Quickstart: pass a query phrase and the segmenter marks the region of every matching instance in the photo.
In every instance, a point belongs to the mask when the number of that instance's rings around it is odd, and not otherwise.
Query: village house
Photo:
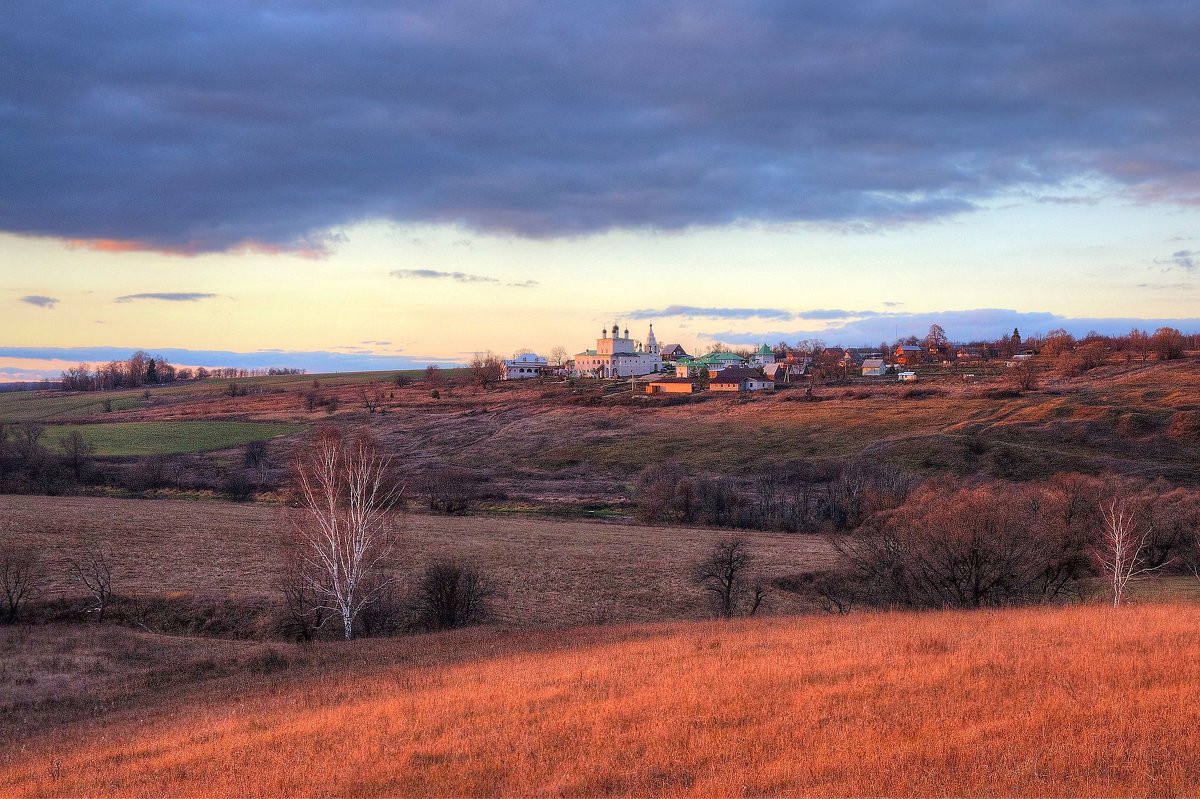
[[[674,362],[680,359],[690,359],[691,357],[680,344],[669,344],[663,346],[660,354],[663,362]]]
[[[714,377],[723,370],[734,367],[741,367],[745,366],[745,362],[743,358],[735,353],[729,352],[713,352],[697,360],[697,364],[706,368],[710,377]]]
[[[770,380],[759,370],[738,366],[724,369],[710,380],[709,387],[711,391],[718,391],[741,392],[767,390],[774,389],[774,382]]]
[[[903,371],[898,374],[897,378],[898,382],[917,382],[918,378],[917,373],[913,371]]]
[[[676,377],[697,377],[706,372],[709,377],[714,377],[723,370],[732,367],[740,367],[745,365],[744,359],[734,353],[726,352],[714,352],[699,358],[679,358],[674,364]]]
[[[895,347],[894,358],[896,363],[902,365],[911,365],[921,363],[928,359],[928,354],[922,346],[916,345],[902,344]]]
[[[502,372],[501,376],[503,380],[510,380],[534,378],[542,376],[548,369],[547,359],[533,353],[523,353],[512,359],[502,360]]]
[[[576,377],[621,378],[653,374],[661,371],[662,365],[661,355],[651,323],[645,347],[631,339],[627,327],[622,335],[618,323],[613,324],[611,338],[607,327],[602,330],[602,336],[596,340],[596,348],[575,354],[573,372]]]
[[[887,374],[889,367],[882,358],[865,359],[862,363],[862,376],[866,377],[871,376],[883,376]]]
[[[803,363],[777,362],[765,365],[763,369],[765,376],[777,384],[789,384],[802,379],[809,364],[808,359],[803,359]]]

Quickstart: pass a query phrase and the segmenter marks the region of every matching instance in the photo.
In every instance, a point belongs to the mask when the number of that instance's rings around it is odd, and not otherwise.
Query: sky
[[[96,363],[141,348],[189,365],[298,366],[314,372],[460,363],[478,351],[585,349],[615,318],[641,340],[652,323],[658,339],[698,350],[716,341],[745,344],[819,338],[831,343],[872,345],[941,324],[956,341],[1065,328],[1078,334],[1170,325],[1200,331],[1200,5],[1193,2],[935,2],[533,2],[529,0],[178,2],[12,0],[0,30],[0,380],[36,379],[81,361]]]

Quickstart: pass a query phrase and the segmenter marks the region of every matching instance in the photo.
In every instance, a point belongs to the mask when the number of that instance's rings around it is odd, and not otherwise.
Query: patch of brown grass
[[[446,556],[474,563],[495,584],[494,622],[511,627],[556,627],[607,622],[638,622],[707,617],[706,594],[688,580],[694,562],[729,532],[686,528],[665,528],[526,518],[456,517],[410,514],[403,524],[403,542],[392,569],[411,584],[423,563]],[[277,598],[282,528],[278,510],[267,506],[163,500],[0,496],[0,536],[54,559],[92,538],[115,553],[114,589],[118,594],[197,595],[213,598]],[[741,536],[750,541],[764,580],[831,564],[834,555],[823,539],[810,535],[754,533]],[[53,570],[48,599],[80,594],[62,566]],[[763,612],[790,613],[801,609],[801,599],[780,592],[770,598]]]
[[[108,795],[438,795],[1018,795],[1184,795],[1200,791],[1200,736],[1200,610],[1160,606],[1122,609],[1080,608],[964,613],[885,614],[840,618],[692,624],[567,632],[568,647],[547,646],[544,636],[507,641],[460,635],[317,648],[337,654],[316,671],[287,672],[222,683],[180,702],[129,711],[29,742],[0,769],[0,783],[17,796]],[[404,661],[406,648],[418,652],[422,645],[437,650],[459,647],[457,657]]]

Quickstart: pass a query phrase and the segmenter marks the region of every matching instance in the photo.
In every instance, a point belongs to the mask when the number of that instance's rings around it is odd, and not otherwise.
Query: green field
[[[50,419],[67,419],[84,417],[104,413],[104,401],[110,401],[113,412],[135,409],[143,405],[142,390],[113,391],[65,394],[51,391],[0,393],[0,422],[14,422],[30,420],[39,421]]]
[[[46,438],[55,445],[73,431],[79,431],[94,446],[94,454],[100,456],[130,456],[183,454],[210,451],[240,446],[256,440],[263,440],[300,432],[304,427],[286,424],[234,421],[165,421],[75,425],[52,425],[46,429]]]

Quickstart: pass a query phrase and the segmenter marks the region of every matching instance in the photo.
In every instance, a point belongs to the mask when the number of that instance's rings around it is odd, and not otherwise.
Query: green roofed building
[[[750,363],[757,366],[765,366],[769,364],[775,363],[775,356],[773,351],[768,345],[763,344],[750,359]]]

